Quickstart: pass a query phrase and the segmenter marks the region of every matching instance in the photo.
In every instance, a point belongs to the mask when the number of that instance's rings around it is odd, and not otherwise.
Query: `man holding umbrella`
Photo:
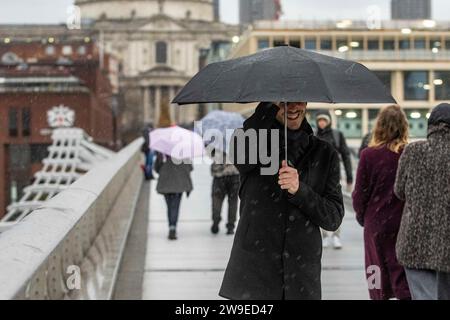
[[[330,231],[338,230],[344,215],[343,199],[340,182],[339,158],[336,150],[331,144],[315,137],[305,117],[307,102],[336,103],[395,103],[395,101],[377,77],[364,66],[356,62],[335,58],[309,51],[285,46],[260,51],[252,55],[209,65],[202,69],[181,91],[174,100],[175,103],[185,104],[215,102],[226,103],[232,102],[243,103],[262,101],[282,101],[282,103],[260,103],[255,112],[244,124],[244,128],[236,130],[234,137],[234,154],[230,159],[239,159],[244,152],[244,161],[233,162],[240,172],[241,184],[239,194],[241,199],[240,218],[230,258],[219,295],[232,299],[321,299],[321,266],[322,244],[320,228]],[[261,149],[271,150],[268,158]],[[280,170],[273,175],[273,164]],[[239,142],[245,144],[245,148],[239,147]],[[283,159],[281,164],[273,159]],[[237,154],[236,145],[241,152]]]
[[[261,164],[235,163],[241,175],[241,217],[231,255],[220,292],[223,297],[233,299],[321,299],[321,286],[320,282],[322,250],[320,228],[331,231],[338,230],[344,215],[343,201],[339,179],[339,161],[337,153],[331,145],[315,137],[312,130],[305,117],[307,103],[288,103],[286,121],[284,108],[272,103],[261,103],[256,110],[255,114],[245,122],[243,131],[267,129],[270,134],[275,130],[281,131],[279,150],[283,159],[284,147],[283,127],[286,122],[288,129],[288,161],[291,167],[283,160],[278,175],[266,176],[260,174]],[[252,148],[259,148],[258,145],[248,145],[245,152]],[[235,137],[239,136],[241,130],[236,130]]]

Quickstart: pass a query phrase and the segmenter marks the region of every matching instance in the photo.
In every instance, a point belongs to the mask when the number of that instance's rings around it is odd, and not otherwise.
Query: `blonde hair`
[[[369,147],[379,148],[380,147],[386,145],[388,149],[398,154],[408,143],[409,131],[409,124],[406,115],[399,105],[391,105],[382,109],[378,115],[376,121]]]

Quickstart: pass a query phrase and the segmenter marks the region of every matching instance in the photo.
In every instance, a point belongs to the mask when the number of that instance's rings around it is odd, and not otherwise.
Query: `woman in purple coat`
[[[395,246],[400,225],[404,203],[395,196],[393,190],[399,159],[408,139],[408,124],[405,114],[398,105],[385,107],[378,115],[369,148],[362,151],[357,173],[355,189],[352,195],[357,221],[364,229],[366,275],[368,283],[370,298],[374,300],[387,300],[392,298],[403,299],[410,299],[410,294],[404,270],[397,260]]]

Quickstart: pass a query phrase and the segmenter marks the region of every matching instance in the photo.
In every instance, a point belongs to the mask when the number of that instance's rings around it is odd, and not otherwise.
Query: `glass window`
[[[338,114],[335,112],[337,119],[337,126],[339,130],[343,133],[346,138],[361,138],[362,134],[362,129],[361,131],[362,123],[362,115],[361,110],[343,110]]]
[[[445,44],[446,42],[446,49],[449,50],[450,50],[450,40],[446,40]]]
[[[258,39],[258,50],[260,50],[264,49],[269,48],[269,39],[263,38],[265,39],[260,38],[262,39]]]
[[[364,49],[364,43],[363,39],[352,39],[351,43],[350,41],[350,46],[352,49],[353,50],[360,50]]]
[[[48,146],[50,145],[44,144],[31,144],[30,147],[31,150],[30,151],[31,163],[41,163],[43,159],[45,159],[48,155]]]
[[[16,137],[18,134],[18,125],[17,120],[18,116],[17,111],[15,108],[9,110],[8,118],[8,122],[9,136]]]
[[[438,100],[450,100],[450,71],[435,71],[434,74],[434,81],[433,81],[435,88],[435,99]]]
[[[391,91],[391,72],[389,71],[374,71],[374,73],[380,80],[385,86],[390,93]]]
[[[63,46],[62,50],[62,54],[65,55],[71,55],[72,53],[72,46],[68,45],[64,45],[66,46]]]
[[[22,111],[22,135],[25,136],[30,136],[31,132],[31,125],[30,127],[31,119],[31,112],[30,108],[23,108]]]
[[[305,49],[310,50],[316,50],[317,48],[317,40],[314,38],[309,38],[305,39]]]
[[[82,46],[78,47],[77,51],[79,55],[85,55],[87,52],[87,50],[85,46]]]
[[[286,43],[284,39],[274,39],[273,44],[274,42],[274,47],[284,46]]]
[[[422,100],[426,101],[429,97],[429,93],[430,85],[428,82],[429,77],[429,73],[426,71],[405,71],[404,74],[404,92],[405,100]]]
[[[293,47],[297,48],[301,48],[301,41],[299,40],[290,40],[289,43],[290,46]]]
[[[409,124],[409,133],[411,138],[425,138],[427,135],[428,120],[426,116],[429,111],[426,109],[421,109],[415,110],[407,109],[409,110],[405,110]]]
[[[395,50],[395,40],[384,40],[383,43],[383,50]]]
[[[415,39],[414,42],[414,48],[417,49],[426,49],[426,40],[422,38],[418,39]]]
[[[156,63],[160,64],[164,64],[167,63],[167,46],[166,42],[160,41],[156,43]]]
[[[430,45],[429,43],[430,49],[431,49],[435,48],[440,49],[442,48],[442,44],[441,39],[437,38],[430,40]]]
[[[323,50],[332,50],[332,40],[330,39],[321,39],[320,42],[320,49]]]
[[[54,55],[55,53],[55,47],[51,45],[50,45],[46,47],[45,50],[46,55]]]
[[[402,50],[409,50],[411,47],[411,43],[409,39],[401,39],[399,42],[399,49]]]
[[[344,38],[340,38],[342,39],[337,39],[336,42],[336,47],[339,51],[339,49],[344,47],[348,47],[348,40]]]
[[[370,39],[372,40],[368,40],[367,47],[368,45],[368,50],[379,50],[380,48],[380,43],[378,39]]]

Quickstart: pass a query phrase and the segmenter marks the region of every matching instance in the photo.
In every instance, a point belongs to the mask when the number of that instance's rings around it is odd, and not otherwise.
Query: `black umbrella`
[[[358,103],[397,103],[378,77],[363,65],[355,62],[323,55],[318,53],[286,46],[282,46],[261,51],[253,55],[211,64],[202,69],[197,75],[193,77],[175,98],[173,102],[181,105],[199,103],[240,103],[263,102],[284,102],[286,107],[288,102]],[[285,135],[288,129],[285,125]]]

